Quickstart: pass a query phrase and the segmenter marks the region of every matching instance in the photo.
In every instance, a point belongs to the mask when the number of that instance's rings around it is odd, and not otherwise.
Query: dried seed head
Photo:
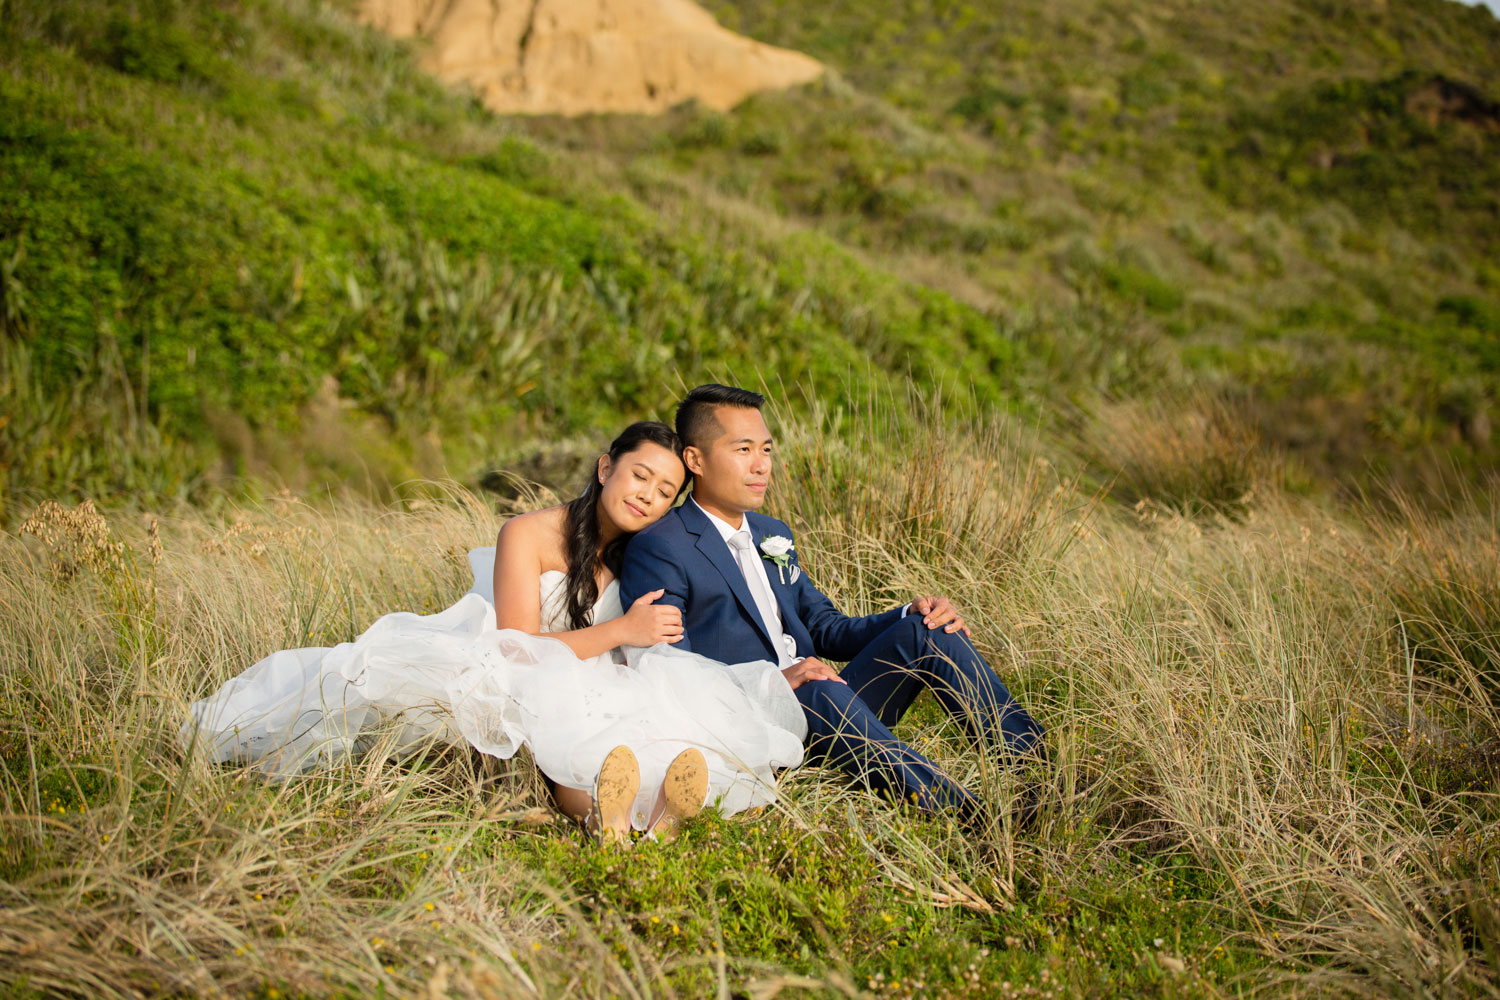
[[[70,581],[82,569],[86,568],[96,573],[113,573],[123,569],[125,546],[112,538],[108,522],[89,499],[69,510],[54,501],[44,501],[20,526],[19,532],[37,537],[48,550],[49,566],[58,582]]]

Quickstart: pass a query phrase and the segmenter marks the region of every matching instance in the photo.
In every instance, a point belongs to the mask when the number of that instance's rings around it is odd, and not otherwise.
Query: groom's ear
[[[689,445],[684,448],[682,454],[683,461],[689,473],[695,476],[703,474],[703,457],[700,449],[696,446]]]

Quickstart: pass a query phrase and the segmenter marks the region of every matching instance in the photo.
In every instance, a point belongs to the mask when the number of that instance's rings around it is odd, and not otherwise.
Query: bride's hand
[[[622,619],[624,626],[622,644],[634,646],[647,647],[660,643],[676,643],[682,639],[683,633],[681,610],[674,606],[653,604],[664,594],[663,588],[644,594],[633,603]]]

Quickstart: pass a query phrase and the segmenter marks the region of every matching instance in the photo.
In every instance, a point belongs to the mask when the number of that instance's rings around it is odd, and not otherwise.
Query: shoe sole
[[[655,829],[658,840],[669,841],[675,838],[683,822],[695,816],[702,810],[708,790],[708,773],[705,759],[699,750],[690,748],[677,755],[667,769],[663,785],[665,810]]]
[[[594,791],[595,834],[602,842],[618,842],[628,839],[630,825],[630,812],[639,789],[639,769],[635,754],[626,746],[616,746],[606,757],[600,768]]]

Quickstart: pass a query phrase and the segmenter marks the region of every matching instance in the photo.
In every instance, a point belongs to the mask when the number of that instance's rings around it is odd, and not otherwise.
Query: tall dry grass
[[[922,592],[947,592],[967,613],[980,648],[1048,729],[1054,769],[1036,825],[1018,831],[1005,816],[978,834],[914,819],[813,768],[789,775],[773,812],[738,822],[785,830],[832,871],[860,857],[877,882],[921,908],[957,907],[977,916],[963,926],[994,964],[1067,941],[1068,960],[1021,990],[1122,994],[1096,926],[1126,892],[1151,900],[1144,927],[1209,929],[1214,945],[1187,947],[1160,930],[1132,951],[1154,993],[1445,996],[1500,994],[1500,851],[1492,598],[1500,586],[1493,505],[1445,518],[1329,507],[1261,490],[1232,519],[1107,503],[1027,431],[991,417],[947,425],[872,412],[779,428],[783,460],[773,512],[790,520],[812,578],[847,609],[866,612]],[[642,921],[652,895],[627,879],[608,897],[568,891],[591,862],[541,868],[533,860],[576,834],[547,822],[524,760],[498,764],[446,747],[397,766],[380,754],[282,783],[202,764],[175,740],[188,703],[275,648],[349,640],[382,612],[442,608],[467,587],[464,550],[491,542],[499,520],[482,499],[454,488],[409,510],[281,497],[219,514],[48,508],[1,541],[0,981],[11,991],[69,995],[427,992],[431,996],[782,994],[978,995],[994,985],[975,971],[899,992],[865,973],[881,960],[832,935],[813,939],[811,957],[739,954],[717,910],[693,946],[654,958]],[[1015,799],[1026,779],[964,743],[959,728],[922,703],[900,731],[1001,807]],[[691,843],[630,862],[656,875],[713,881],[758,873],[697,871]],[[780,881],[794,909],[824,889],[793,874]]]
[[[1242,406],[1199,389],[1176,398],[1098,402],[1091,411],[1073,414],[1072,449],[1101,481],[1111,497],[1127,505],[1160,507],[1179,513],[1237,514],[1252,502],[1257,491],[1273,490],[1282,474],[1281,461],[1261,446],[1259,435]]]

